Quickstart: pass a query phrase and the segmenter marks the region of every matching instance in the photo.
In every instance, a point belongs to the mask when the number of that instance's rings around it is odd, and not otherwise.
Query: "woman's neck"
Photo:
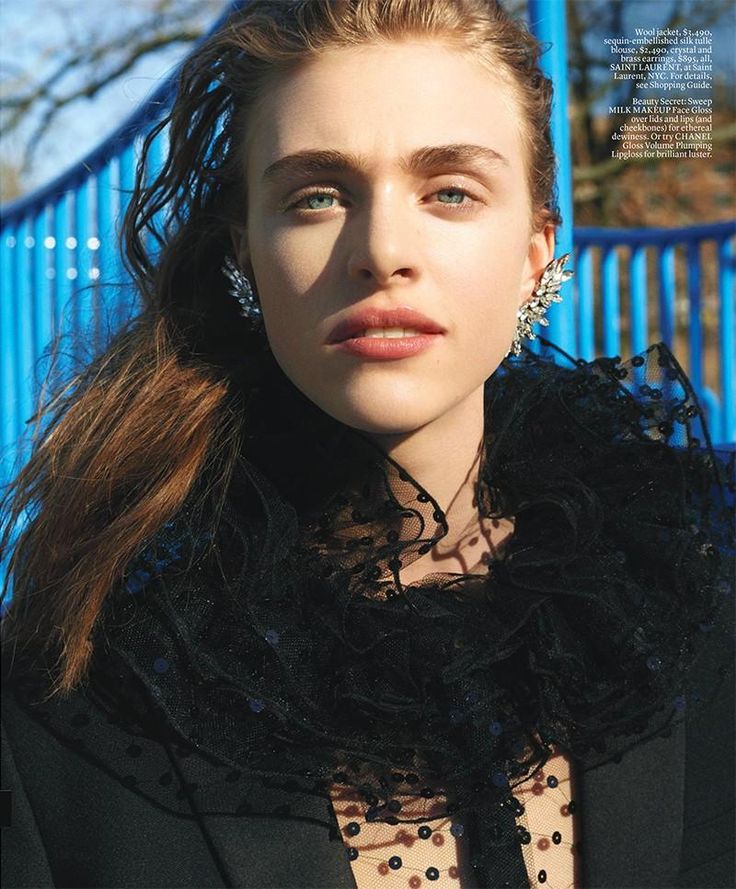
[[[477,498],[477,483],[484,438],[484,391],[483,387],[438,419],[409,434],[387,435],[372,435],[373,440],[435,498],[445,514],[449,532],[431,551],[411,564],[406,572],[402,571],[402,581],[409,582],[431,572],[467,572],[488,554],[493,554],[512,526],[507,522],[496,522],[481,518]]]

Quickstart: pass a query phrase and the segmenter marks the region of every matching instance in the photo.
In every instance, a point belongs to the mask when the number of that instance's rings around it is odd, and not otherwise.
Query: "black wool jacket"
[[[9,826],[2,829],[2,887],[23,887],[234,887],[292,889],[311,887],[351,889],[356,886],[342,842],[330,842],[322,826],[267,819],[205,816],[203,824],[158,809],[53,737],[18,705],[11,687],[4,688],[2,706],[2,789],[10,794]],[[734,862],[734,687],[731,673],[712,704],[673,729],[670,737],[657,737],[624,755],[619,763],[609,763],[578,777],[578,828],[581,836],[582,889],[635,889],[671,887],[707,889],[736,886]],[[173,752],[161,743],[156,754],[162,772],[172,767]],[[77,692],[52,706],[74,709]],[[106,731],[120,733],[120,727],[108,725]]]

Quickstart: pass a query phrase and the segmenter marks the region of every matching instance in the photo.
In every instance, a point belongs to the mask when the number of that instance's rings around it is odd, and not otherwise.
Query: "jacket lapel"
[[[677,725],[669,738],[657,737],[625,753],[619,763],[612,762],[577,775],[578,834],[581,845],[581,871],[578,875],[578,884],[586,889],[639,889],[644,886],[674,887],[679,872],[683,824],[685,764],[685,730]],[[316,796],[300,807],[307,818],[299,822],[277,817],[230,818],[219,816],[204,816],[203,821],[226,886],[250,886],[298,889],[309,887],[330,887],[334,889],[357,889],[344,846],[339,836],[327,843],[324,826],[315,822],[332,812],[330,805]],[[283,794],[283,804],[289,804],[288,794]]]
[[[580,883],[586,889],[635,889],[645,886],[667,887],[676,885],[679,870],[683,827],[685,766],[685,730],[680,725],[673,728],[670,738],[656,737],[644,744],[625,753],[619,763],[609,763],[581,774],[577,777],[579,806],[578,825],[580,831],[582,868]]]
[[[203,815],[200,819],[223,878],[223,886],[256,887],[263,889],[315,889],[320,886],[335,889],[357,889],[345,847],[335,827],[334,838],[328,841],[325,827],[320,823],[327,815],[335,820],[331,804],[319,797],[301,798],[299,806],[300,821],[274,816],[239,816]],[[276,810],[280,804],[287,808],[293,801],[293,796],[275,788],[268,791],[268,805]]]

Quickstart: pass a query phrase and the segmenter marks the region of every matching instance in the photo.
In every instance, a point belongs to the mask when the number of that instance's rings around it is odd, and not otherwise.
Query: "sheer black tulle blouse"
[[[486,383],[486,431],[477,494],[483,516],[514,519],[513,535],[480,573],[429,575],[404,586],[400,571],[442,539],[448,525],[434,496],[363,436],[336,423],[308,401],[279,373],[250,400],[245,444],[217,524],[207,509],[187,507],[146,546],[110,598],[95,635],[96,652],[88,692],[90,704],[147,737],[177,740],[182,780],[162,781],[120,751],[87,741],[86,752],[151,802],[179,812],[273,813],[272,788],[279,788],[279,815],[293,819],[320,811],[327,836],[343,844],[356,874],[371,829],[390,830],[398,845],[374,856],[375,869],[410,887],[447,879],[459,886],[534,886],[553,880],[530,852],[531,798],[545,792],[562,819],[559,825],[548,811],[541,839],[574,853],[574,788],[570,776],[622,755],[708,702],[689,682],[691,664],[707,648],[726,664],[730,643],[727,621],[733,561],[733,456],[713,449],[691,384],[666,346],[658,344],[622,363],[619,357],[554,362],[525,350],[517,361],[506,361]],[[433,839],[438,833],[456,842],[457,861]],[[54,732],[73,734],[72,726],[53,725]]]

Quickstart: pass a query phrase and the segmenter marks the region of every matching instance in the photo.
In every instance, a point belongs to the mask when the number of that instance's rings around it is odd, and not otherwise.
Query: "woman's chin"
[[[391,403],[377,401],[371,404],[334,406],[326,411],[341,423],[360,432],[373,436],[403,436],[411,434],[424,427],[436,417],[436,413],[426,406],[401,402]]]
[[[325,380],[294,381],[303,394],[324,412],[343,425],[374,436],[406,436],[446,419],[458,422],[483,411],[482,389],[484,381],[480,377],[464,380],[461,387],[457,382],[451,386],[439,379],[437,374],[425,375],[421,377],[384,379],[354,379],[330,380],[328,386]],[[445,376],[451,379],[453,375],[449,371]]]

